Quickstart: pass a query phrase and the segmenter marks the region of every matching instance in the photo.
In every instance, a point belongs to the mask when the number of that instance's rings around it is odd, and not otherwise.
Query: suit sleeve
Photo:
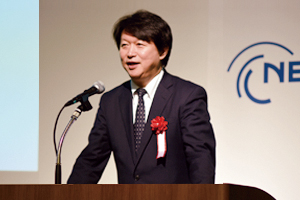
[[[215,139],[212,127],[210,121],[210,117],[207,108],[207,96],[205,90],[201,87],[196,87],[193,91],[188,94],[185,102],[183,106],[181,107],[180,112],[181,129],[182,135],[189,172],[189,176],[192,183],[214,184],[215,174]]]
[[[103,95],[94,124],[89,136],[89,142],[86,148],[85,148],[77,159],[72,172],[67,182],[67,183],[72,184],[92,184],[92,183],[96,184],[99,180],[109,159],[111,152],[111,146],[109,142],[108,134],[108,130],[106,124],[104,106],[104,101],[105,95]]]

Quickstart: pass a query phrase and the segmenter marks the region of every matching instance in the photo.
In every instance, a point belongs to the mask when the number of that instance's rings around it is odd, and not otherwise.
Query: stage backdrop
[[[113,25],[118,18],[142,8],[156,13],[164,18],[171,26],[174,37],[174,44],[167,70],[171,73],[192,81],[205,87],[207,91],[209,108],[217,142],[217,160],[216,183],[232,183],[258,187],[266,191],[278,199],[298,199],[297,183],[300,178],[299,166],[300,148],[299,114],[300,104],[300,41],[299,36],[300,2],[296,0],[262,0],[244,1],[230,0],[200,1],[196,0],[178,1],[142,0],[84,1],[74,0],[52,1],[40,0],[40,136],[38,184],[54,183],[55,154],[52,139],[52,131],[57,114],[64,103],[92,85],[97,79],[105,83],[107,91],[127,80],[128,76],[121,66],[118,52],[111,35]],[[89,98],[94,110],[82,114],[71,128],[64,142],[62,154],[62,182],[66,182],[76,158],[87,143],[87,138],[95,117],[101,95]],[[112,157],[99,183],[117,183],[117,177],[113,157]],[[60,117],[57,133],[61,134],[77,105],[66,108]],[[1,179],[1,183],[8,183],[11,179]]]
[[[300,162],[300,134],[299,123],[300,115],[299,111],[300,107],[300,40],[298,34],[300,27],[298,22],[300,15],[298,11],[300,7],[300,1],[265,0],[261,1],[255,0],[253,1],[210,1],[209,10],[209,26],[207,90],[209,91],[209,104],[218,144],[217,151],[217,182],[227,182],[251,185],[266,189],[277,199],[298,199],[297,192],[299,186],[297,182],[300,177],[300,173],[298,169]]]

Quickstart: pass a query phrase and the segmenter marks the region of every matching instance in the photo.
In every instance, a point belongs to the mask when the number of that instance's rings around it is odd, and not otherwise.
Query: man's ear
[[[168,54],[169,48],[166,48],[163,50],[164,51],[160,53],[160,60],[163,60],[166,56]]]

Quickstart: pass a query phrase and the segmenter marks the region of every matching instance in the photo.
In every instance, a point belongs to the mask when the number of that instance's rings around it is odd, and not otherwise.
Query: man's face
[[[131,35],[127,34],[123,32],[121,36],[120,49],[119,51],[123,67],[128,73],[132,80],[140,87],[145,87],[160,71],[162,67],[160,61],[167,55],[167,51],[160,55],[154,43],[141,40]]]

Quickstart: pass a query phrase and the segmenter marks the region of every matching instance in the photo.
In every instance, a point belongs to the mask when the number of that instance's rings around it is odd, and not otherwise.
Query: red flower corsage
[[[161,117],[157,116],[157,117],[151,120],[151,127],[153,132],[154,130],[157,137],[157,154],[156,159],[164,157],[166,154],[167,148],[166,137],[166,133],[168,122],[164,120],[166,119],[163,117]]]
[[[155,134],[161,134],[168,129],[167,128],[168,123],[163,116],[161,117],[157,116],[157,117],[151,120],[151,123],[152,131],[155,131]]]

